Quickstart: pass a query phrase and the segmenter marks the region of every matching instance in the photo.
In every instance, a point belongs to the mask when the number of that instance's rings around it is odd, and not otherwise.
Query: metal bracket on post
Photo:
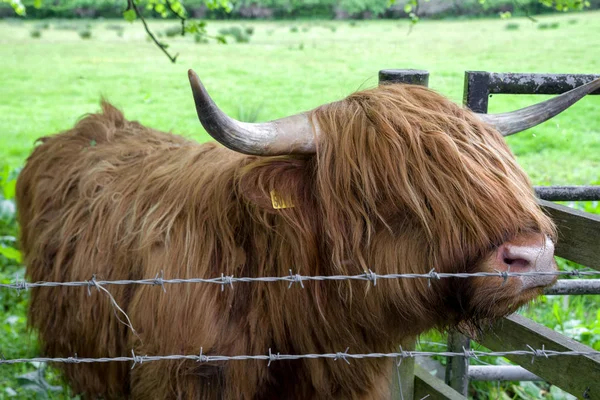
[[[414,394],[414,358],[403,359],[401,365],[397,367],[395,364],[392,382],[391,393],[393,399],[413,400]],[[429,72],[422,70],[405,69],[399,70],[383,70],[379,71],[379,85],[396,83],[413,84],[417,85],[428,86]],[[405,346],[405,350],[414,350],[415,340]]]

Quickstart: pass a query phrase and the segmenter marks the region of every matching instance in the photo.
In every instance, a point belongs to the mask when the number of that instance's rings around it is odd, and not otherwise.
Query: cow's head
[[[353,94],[343,100],[322,106],[308,112],[266,123],[252,124],[235,121],[218,109],[195,74],[190,70],[190,79],[199,118],[206,130],[221,143],[238,152],[264,156],[297,155],[311,165],[311,187],[322,224],[323,240],[328,241],[335,273],[357,273],[371,269],[379,274],[393,273],[464,272],[552,272],[556,270],[554,255],[555,227],[537,204],[530,183],[502,137],[531,127],[552,117],[600,86],[598,80],[542,103],[515,112],[497,115],[479,115],[460,107],[427,88],[409,85],[385,85]],[[407,306],[437,324],[464,324],[485,321],[507,314],[540,294],[542,289],[555,281],[553,274],[503,278],[498,277],[456,278],[435,281],[402,279],[378,282],[399,295],[388,307],[401,318]],[[290,163],[298,164],[298,157],[289,157]]]

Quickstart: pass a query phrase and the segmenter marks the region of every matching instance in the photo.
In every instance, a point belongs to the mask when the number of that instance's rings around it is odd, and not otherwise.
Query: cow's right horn
[[[190,69],[188,73],[199,120],[208,133],[216,140],[225,146],[235,151],[245,154],[267,156],[290,154],[311,154],[315,152],[315,146],[318,129],[317,125],[310,120],[309,113],[303,113],[264,123],[247,123],[238,121],[228,116],[218,108],[207,92],[196,73]]]
[[[503,136],[508,136],[530,128],[548,120],[563,111],[588,94],[600,88],[600,78],[588,83],[587,83],[546,101],[518,110],[510,112],[497,114],[477,114],[479,118],[496,128]]]

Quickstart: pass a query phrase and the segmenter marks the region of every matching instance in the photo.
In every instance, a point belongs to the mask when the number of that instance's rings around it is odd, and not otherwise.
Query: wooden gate
[[[532,362],[531,356],[507,356],[508,359],[521,367],[483,366],[470,367],[468,357],[448,357],[443,380],[431,374],[412,359],[404,359],[394,382],[393,398],[408,400],[466,399],[470,379],[475,380],[544,380],[582,399],[600,399],[600,356],[554,357],[548,358],[538,357]],[[556,204],[550,201],[600,201],[600,186],[535,187],[541,207],[556,223],[560,235],[554,255],[600,271],[600,216],[580,211]],[[489,96],[493,94],[559,94],[596,79],[598,75],[495,73],[467,71],[465,75],[465,82],[463,100],[465,106],[478,113],[487,113]],[[584,345],[520,315],[514,314],[500,321],[479,340],[481,344],[493,351],[523,350],[528,345],[534,348],[561,351],[594,351],[589,347]],[[600,295],[600,279],[559,279],[555,285],[545,292],[550,295]],[[384,70],[379,73],[380,84],[393,83],[406,83],[428,85],[429,72],[418,70]],[[471,339],[457,333],[450,333],[448,340],[448,351],[459,352],[470,349]]]

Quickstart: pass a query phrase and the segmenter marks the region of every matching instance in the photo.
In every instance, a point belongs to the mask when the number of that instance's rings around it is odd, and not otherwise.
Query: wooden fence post
[[[461,357],[446,357],[447,361],[445,377],[445,383],[464,396],[466,396],[468,392],[469,378],[468,379],[469,358],[460,356]],[[469,338],[457,332],[450,332],[448,335],[448,339],[447,343],[449,352],[462,352],[464,348],[469,351],[471,342]]]
[[[394,360],[393,370],[391,384],[391,399],[396,400],[414,400],[414,384],[415,374],[414,370],[415,366],[415,360],[412,356],[398,361]],[[410,340],[409,344],[403,347],[404,350],[409,351],[415,350],[415,339]]]

